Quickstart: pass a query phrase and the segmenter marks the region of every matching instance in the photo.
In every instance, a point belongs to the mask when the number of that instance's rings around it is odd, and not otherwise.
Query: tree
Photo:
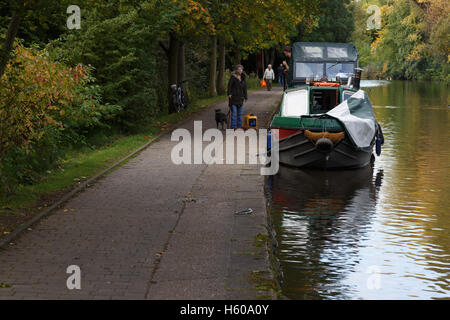
[[[321,10],[319,18],[316,22],[310,21],[311,24],[307,25],[299,25],[298,35],[295,40],[297,41],[332,42],[349,42],[354,28],[354,24],[353,15],[349,7],[350,0],[324,0],[321,5]],[[312,27],[312,32],[308,32],[308,28]]]
[[[183,44],[189,41],[205,35],[215,35],[215,30],[208,9],[203,6],[201,1],[191,0],[175,0],[172,2],[180,12],[175,23],[168,33],[168,47],[161,41],[160,45],[163,49],[168,59],[168,90],[169,112],[174,112],[175,110],[171,96],[171,92],[170,85],[177,83],[179,81],[178,77],[179,63],[177,62],[184,60],[184,57],[180,57],[179,53],[180,47],[183,48]],[[184,70],[180,72],[184,74]]]
[[[124,110],[120,118],[120,123],[123,128],[135,130],[137,124],[143,123],[160,111],[160,105],[167,105],[167,96],[160,93],[167,90],[166,77],[166,72],[161,72],[161,66],[165,66],[165,61],[161,61],[160,53],[158,42],[170,32],[183,11],[171,2],[163,3],[157,0],[141,1],[100,1],[88,0],[89,9],[83,16],[83,27],[79,30],[69,31],[59,39],[51,42],[48,46],[52,55],[57,59],[71,65],[79,63],[95,66],[95,75],[102,88],[105,101],[111,104],[122,106]],[[178,63],[178,48],[172,58],[175,62],[172,66],[176,67]],[[177,81],[175,68],[175,77],[173,81]]]
[[[404,79],[413,79],[417,77],[417,71],[421,68],[420,65],[424,63],[426,28],[425,18],[422,13],[422,9],[409,0],[399,0],[390,5],[386,5],[382,7],[383,17],[383,29],[377,33],[377,38],[372,44],[372,48],[379,61],[385,61],[384,66],[381,72],[385,75],[388,74],[395,78]]]
[[[449,79],[449,40],[448,35],[450,31],[449,16],[450,8],[447,0],[399,0],[395,1],[373,0],[366,4],[362,2],[353,4],[357,26],[353,36],[353,40],[358,48],[363,65],[367,66],[369,76],[386,77],[391,77],[399,79]],[[361,28],[364,19],[368,19],[364,9],[370,4],[375,4],[381,6],[382,17],[381,30],[374,30],[368,31]]]
[[[65,24],[65,10],[69,1],[67,0],[58,1],[46,0],[12,0],[5,3],[3,0],[0,0],[0,4],[3,9],[0,14],[9,18],[9,22],[8,26],[4,25],[3,27],[7,27],[6,35],[0,50],[0,79],[3,74],[11,53],[16,35],[22,38],[29,42],[38,43],[42,44],[46,42],[50,39],[57,38],[63,31]]]
[[[313,16],[317,11],[317,3],[303,0],[263,0],[253,1],[235,0],[225,1],[215,0],[206,2],[217,34],[219,46],[219,54],[218,91],[224,93],[224,81],[225,55],[228,47],[232,53],[234,64],[241,63],[241,59],[249,54],[255,53],[263,49],[269,50],[271,56],[270,60],[274,59],[275,53],[273,47],[280,47],[280,44],[288,42],[290,37],[295,33],[296,27],[300,22]],[[211,70],[210,87],[214,87],[212,72],[216,73],[215,70]],[[214,53],[211,57],[215,57]]]
[[[218,61],[218,66],[217,87],[217,93],[222,96],[225,92],[225,70],[226,48],[226,44],[224,39],[223,38],[219,38],[218,45],[219,56]]]
[[[209,97],[213,97],[217,95],[216,84],[216,80],[217,60],[217,37],[218,36],[215,35],[211,36],[211,41],[210,70],[209,91]]]
[[[0,79],[3,75],[8,62],[15,38],[17,34],[20,22],[20,14],[15,10],[12,14],[11,21],[7,30],[6,36],[0,52]]]

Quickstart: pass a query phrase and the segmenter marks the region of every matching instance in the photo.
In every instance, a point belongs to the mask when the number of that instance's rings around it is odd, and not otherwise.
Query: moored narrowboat
[[[289,73],[289,87],[284,91],[282,101],[278,112],[274,117],[271,123],[271,129],[279,129],[279,160],[281,164],[298,167],[337,168],[352,168],[363,167],[369,164],[374,157],[372,154],[375,144],[379,155],[383,141],[383,136],[379,125],[376,120],[367,94],[359,88],[361,69],[358,69],[358,54],[353,44],[329,43],[295,43],[292,48],[292,54]]]

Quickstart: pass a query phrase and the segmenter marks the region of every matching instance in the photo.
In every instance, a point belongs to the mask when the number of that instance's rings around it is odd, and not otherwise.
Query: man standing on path
[[[288,86],[288,76],[290,68],[290,66],[289,68],[290,63],[292,48],[289,46],[285,46],[283,52],[285,56],[285,59],[282,64],[283,64],[284,68],[283,74],[284,76],[284,90],[286,90]]]
[[[283,64],[279,64],[281,65],[277,68],[278,82],[280,86],[283,85],[283,73],[284,69]]]
[[[267,85],[267,90],[270,91],[272,87],[272,82],[275,78],[275,75],[271,64],[269,64],[267,69],[265,71],[263,78],[266,81]]]
[[[228,91],[227,93],[229,97],[231,106],[231,123],[230,127],[233,129],[240,128],[242,127],[242,113],[243,105],[244,101],[247,101],[247,96],[246,75],[243,71],[243,66],[239,64],[235,67],[235,71],[231,75],[228,85]]]

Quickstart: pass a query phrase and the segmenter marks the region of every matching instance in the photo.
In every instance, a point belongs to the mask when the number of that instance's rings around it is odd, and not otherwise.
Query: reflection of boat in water
[[[292,61],[289,72],[289,87],[284,93],[279,112],[274,116],[270,128],[279,130],[279,160],[281,164],[298,167],[341,168],[356,168],[368,165],[372,157],[373,146],[377,143],[377,154],[383,141],[381,129],[375,118],[368,96],[360,87],[361,69],[358,69],[358,54],[355,47],[351,44],[335,43],[304,43],[299,42],[293,44],[292,53]]]
[[[300,170],[281,166],[277,175],[272,178],[272,205],[282,208],[282,211],[304,216],[302,223],[311,222],[307,227],[313,238],[319,236],[313,233],[322,227],[314,222],[325,223],[344,223],[347,228],[363,230],[365,225],[369,222],[370,214],[375,211],[377,185],[381,185],[382,171],[378,172],[377,176],[373,179],[373,170],[371,165],[366,167],[353,170],[326,171],[318,170]],[[333,231],[324,229],[323,232],[333,237],[338,235]],[[344,226],[342,225],[337,228],[342,232]],[[334,229],[337,225],[328,225]]]
[[[354,191],[366,187],[370,187],[374,184],[372,180],[373,170],[371,166],[367,166],[356,170],[335,170],[331,171],[325,170],[302,170],[286,167],[280,167],[278,174],[272,178],[272,192],[273,202],[287,206],[290,204],[297,206],[301,204],[302,200],[308,199],[312,196],[321,196],[321,198],[334,199],[343,199],[352,195]]]
[[[278,175],[272,177],[269,183],[272,199],[272,221],[278,243],[277,256],[280,261],[284,277],[283,292],[288,296],[294,298],[318,298],[339,295],[343,298],[342,291],[351,292],[351,290],[343,290],[342,280],[358,262],[361,243],[371,226],[371,219],[376,210],[377,192],[380,186],[383,174],[381,170],[373,177],[372,165],[360,169],[335,171],[301,170],[281,166]]]

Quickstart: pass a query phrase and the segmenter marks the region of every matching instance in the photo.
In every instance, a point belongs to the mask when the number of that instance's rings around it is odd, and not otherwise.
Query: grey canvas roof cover
[[[358,61],[358,53],[354,45],[349,43],[316,42],[295,42],[292,47],[292,58],[295,62],[299,61],[304,62],[322,62],[326,61],[345,62]]]
[[[357,92],[327,113],[327,115],[339,120],[344,126],[351,139],[358,148],[362,148],[369,147],[376,133],[377,124],[373,109],[366,92],[362,90],[358,90]]]

